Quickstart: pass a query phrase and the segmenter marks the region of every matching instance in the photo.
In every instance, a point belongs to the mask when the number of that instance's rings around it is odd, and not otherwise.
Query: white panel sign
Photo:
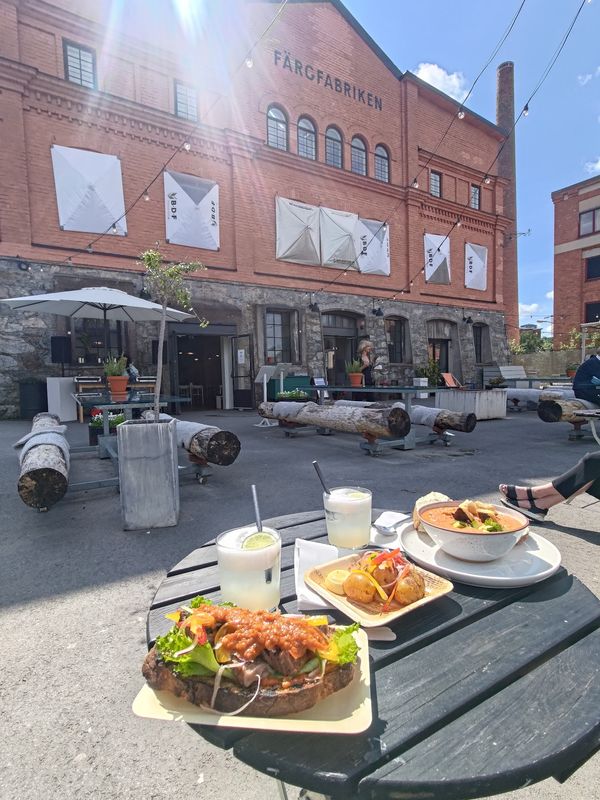
[[[219,186],[215,182],[192,175],[181,173],[164,171],[165,217],[166,241],[170,243],[216,251],[220,246],[219,217]]]
[[[424,238],[425,264],[425,276],[426,282],[440,284],[449,285],[451,281],[450,262],[450,241],[448,236],[429,234],[425,233]]]
[[[358,266],[361,273],[390,276],[389,224],[378,221],[359,218],[357,224],[355,232],[355,243],[358,254]]]
[[[358,269],[358,254],[355,237],[358,220],[358,214],[320,207],[320,216],[321,265],[339,268],[349,268]]]
[[[486,247],[470,243],[465,243],[465,287],[478,290],[485,291],[487,287],[487,257],[488,251]]]
[[[60,226],[62,230],[112,234],[124,236],[127,232],[120,160],[116,156],[52,144],[51,153]],[[116,223],[116,232],[111,231],[112,225]]]
[[[280,197],[276,197],[276,258],[297,263],[312,265],[320,264],[319,208],[311,205]]]

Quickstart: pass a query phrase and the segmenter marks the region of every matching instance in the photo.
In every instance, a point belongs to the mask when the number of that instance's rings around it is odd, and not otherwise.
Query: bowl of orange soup
[[[495,524],[487,524],[481,520],[482,527],[477,529],[464,522],[460,528],[454,515],[460,503],[455,500],[427,504],[418,510],[419,523],[439,547],[448,554],[462,560],[477,562],[493,561],[505,555],[526,535],[529,523],[528,519],[522,514],[507,508],[490,504],[481,504],[493,510],[494,514],[490,517]],[[498,527],[502,530],[485,530],[486,527]]]

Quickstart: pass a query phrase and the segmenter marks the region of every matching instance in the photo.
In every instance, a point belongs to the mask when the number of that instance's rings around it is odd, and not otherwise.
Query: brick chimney
[[[512,222],[506,236],[502,250],[503,258],[503,279],[502,290],[504,302],[507,333],[509,339],[519,339],[518,290],[517,223],[516,192],[515,137],[514,131],[504,145],[497,162],[498,174],[509,182],[504,192],[504,213]],[[505,130],[511,131],[515,121],[514,100],[514,62],[507,61],[499,65],[497,72],[496,123]]]

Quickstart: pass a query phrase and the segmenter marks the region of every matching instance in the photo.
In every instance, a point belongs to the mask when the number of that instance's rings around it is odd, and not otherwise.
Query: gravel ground
[[[310,464],[316,457],[332,482],[364,485],[372,489],[376,506],[408,510],[418,496],[435,489],[453,496],[495,500],[498,482],[539,482],[569,468],[595,442],[567,442],[568,426],[542,424],[534,413],[512,414],[505,420],[480,423],[472,434],[457,434],[451,447],[421,445],[414,451],[388,451],[381,458],[368,458],[358,447],[358,437],[339,434],[325,439],[308,430],[287,440],[278,429],[254,428],[258,418],[250,412],[216,412],[183,415],[236,431],[242,443],[242,453],[233,467],[217,469],[204,487],[187,478],[181,485],[181,518],[177,528],[127,533],[122,530],[118,494],[109,488],[69,494],[46,515],[25,507],[14,490],[19,467],[12,443],[31,428],[27,421],[0,421],[0,637],[4,644],[0,686],[3,732],[0,754],[0,794],[4,800],[115,798],[196,800],[200,798],[275,800],[279,795],[274,781],[240,764],[231,754],[208,745],[185,724],[152,722],[134,717],[130,705],[142,683],[140,668],[145,652],[145,619],[148,605],[167,568],[220,531],[249,521],[252,516],[249,483],[257,483],[264,518],[321,507],[321,490]],[[586,496],[552,510],[542,533],[560,547],[564,565],[599,596],[600,506]],[[550,780],[498,797],[525,800],[600,800],[600,755],[594,757],[563,785]],[[73,455],[71,477],[73,481],[113,475],[111,464],[89,455]],[[74,422],[67,425],[70,445],[83,444],[88,430]]]

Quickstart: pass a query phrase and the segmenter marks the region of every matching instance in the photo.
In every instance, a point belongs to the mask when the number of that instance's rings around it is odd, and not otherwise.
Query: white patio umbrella
[[[13,298],[7,298],[0,301],[12,309],[48,313],[76,318],[102,319],[104,323],[105,341],[105,359],[108,354],[108,325],[111,320],[135,322],[160,320],[162,312],[162,305],[126,293],[120,290],[104,287],[87,287],[76,290]],[[194,315],[189,313],[167,307],[167,321],[181,321]]]

